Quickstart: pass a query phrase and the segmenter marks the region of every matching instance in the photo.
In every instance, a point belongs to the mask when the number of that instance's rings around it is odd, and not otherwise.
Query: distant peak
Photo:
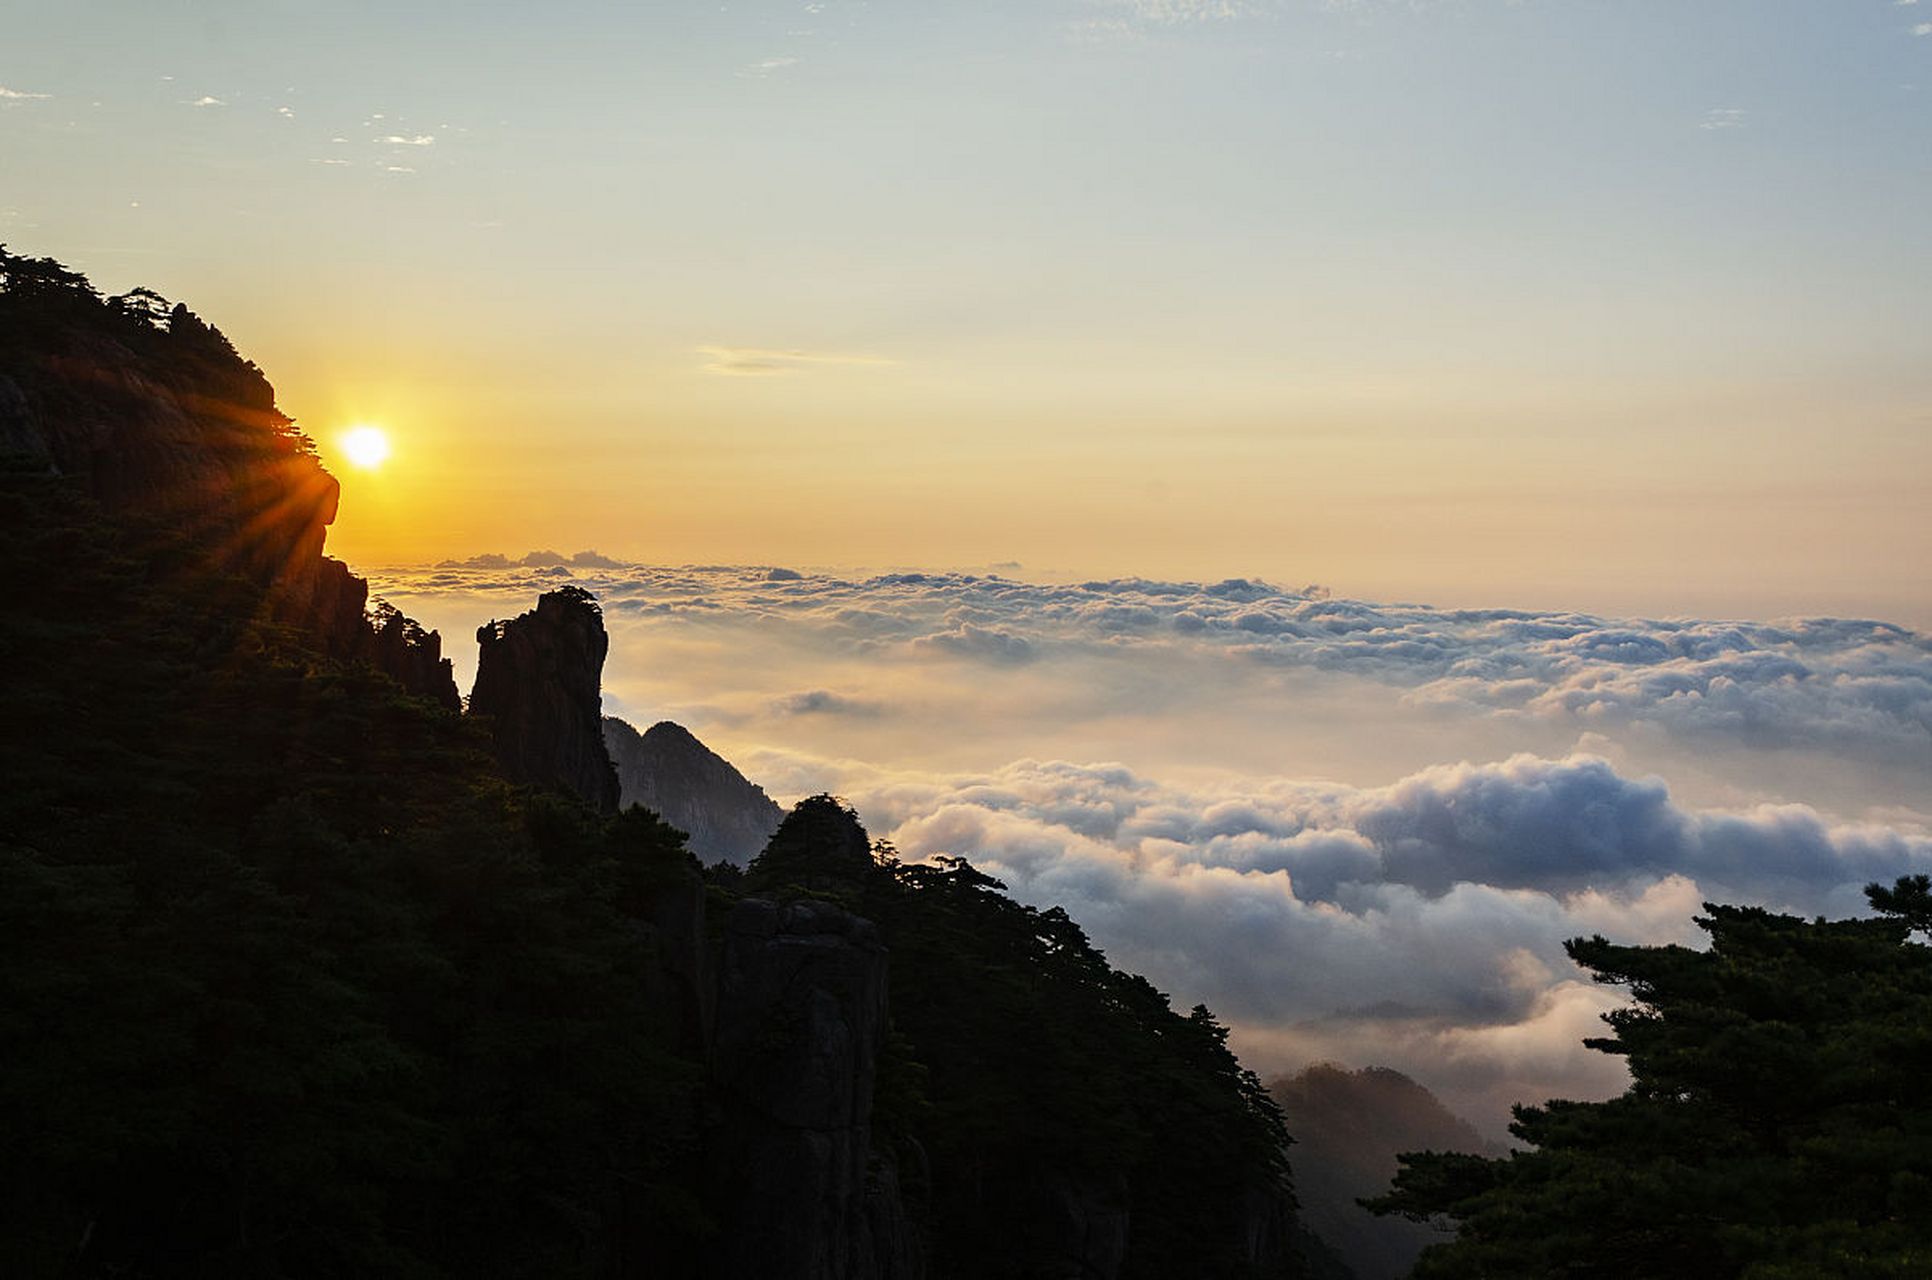
[[[678,723],[668,720],[660,720],[652,725],[643,735],[648,740],[664,741],[669,740],[703,747],[702,742],[690,731]]]
[[[742,866],[757,856],[780,824],[784,812],[759,788],[683,726],[669,720],[659,721],[643,734],[621,719],[606,716],[603,733],[617,770],[624,804],[641,804],[689,835],[691,850],[707,862],[730,861]]]

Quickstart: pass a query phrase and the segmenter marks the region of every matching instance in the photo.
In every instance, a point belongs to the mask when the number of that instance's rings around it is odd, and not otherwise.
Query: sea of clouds
[[[1582,614],[1367,603],[1252,581],[1033,583],[989,573],[825,574],[783,568],[622,566],[589,553],[377,572],[379,592],[444,635],[461,668],[474,666],[470,632],[567,580],[598,595],[612,633],[606,709],[639,723],[678,719],[784,802],[824,789],[842,795],[907,858],[964,854],[1029,903],[1065,906],[1119,965],[1143,972],[1182,1002],[1206,1001],[1232,1027],[1242,1055],[1265,1074],[1324,1058],[1405,1069],[1494,1133],[1512,1101],[1609,1094],[1622,1086],[1621,1064],[1579,1046],[1621,997],[1569,963],[1561,943],[1580,934],[1696,945],[1701,901],[1752,901],[1810,914],[1858,911],[1863,884],[1932,867],[1932,638],[1875,620],[1611,620]]]

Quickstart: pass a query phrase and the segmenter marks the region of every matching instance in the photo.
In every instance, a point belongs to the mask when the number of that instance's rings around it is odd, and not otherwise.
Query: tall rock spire
[[[577,795],[603,813],[618,809],[618,781],[602,737],[600,679],[609,644],[600,609],[591,593],[572,585],[541,595],[535,610],[508,621],[493,621],[478,629],[479,665],[469,705],[470,714],[488,719],[496,755],[505,775],[518,782],[561,790]]]

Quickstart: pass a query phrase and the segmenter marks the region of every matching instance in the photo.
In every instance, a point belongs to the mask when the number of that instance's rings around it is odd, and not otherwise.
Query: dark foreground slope
[[[105,301],[55,265],[0,256],[0,665],[0,1274],[95,1276],[614,1276],[911,1280],[924,1276],[1286,1276],[1298,1271],[1278,1121],[1205,1012],[1176,1016],[1146,983],[1109,969],[1062,914],[1020,908],[962,863],[915,869],[875,855],[847,814],[812,807],[742,886],[722,871],[708,888],[677,834],[641,808],[607,816],[567,777],[555,793],[505,779],[498,729],[459,715],[433,636],[392,614],[370,621],[353,575],[320,553],[335,491],[254,370],[201,322],[138,297]]]
[[[910,1215],[929,1235],[934,1277],[1088,1277],[1283,1276],[1304,1271],[1280,1114],[1260,1084],[1226,1049],[1226,1033],[1203,1006],[1182,1015],[1145,979],[1113,969],[1065,912],[1024,907],[961,858],[914,866],[869,843],[854,814],[822,795],[797,805],[744,879],[753,901],[838,908],[863,918],[889,953],[892,1038],[881,1063],[871,1133],[873,1162],[908,1189]]]
[[[468,724],[362,664],[332,661],[307,633],[261,620],[261,587],[210,569],[191,544],[111,521],[59,480],[14,472],[0,479],[0,575],[8,592],[0,655],[10,674],[0,698],[0,994],[1,1274],[576,1274],[604,1272],[663,1234],[696,1230],[674,1167],[695,1139],[700,1062],[677,1051],[672,1007],[638,979],[656,947],[636,926],[659,881],[695,878],[675,835],[641,812],[601,825],[576,803],[508,787]]]

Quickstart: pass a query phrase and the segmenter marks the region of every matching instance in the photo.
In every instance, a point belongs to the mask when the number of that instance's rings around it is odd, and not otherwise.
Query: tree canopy
[[[1755,907],[1705,905],[1709,948],[1616,945],[1599,936],[1570,942],[1568,952],[1602,982],[1628,986],[1635,1003],[1605,1016],[1613,1034],[1584,1043],[1627,1059],[1633,1081],[1624,1095],[1601,1103],[1559,1101],[1516,1109],[1515,1135],[1530,1146],[1503,1159],[1433,1153],[1407,1155],[1390,1192],[1368,1205],[1379,1212],[1459,1222],[1458,1237],[1425,1253],[1415,1276],[1730,1277],[1764,1280],[1803,1276],[1905,1277],[1932,1274],[1932,951],[1910,937],[1932,926],[1932,881],[1918,876],[1866,889],[1876,917],[1809,921]]]

